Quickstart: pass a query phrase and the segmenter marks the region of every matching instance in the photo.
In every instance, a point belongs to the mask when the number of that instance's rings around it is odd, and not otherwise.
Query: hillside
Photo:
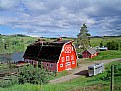
[[[0,54],[9,53],[17,52],[24,51],[25,51],[25,50],[27,46],[28,45],[34,42],[36,42],[34,41],[38,39],[36,37],[32,37],[21,35],[0,35]]]
[[[95,38],[91,37],[90,39],[90,43],[92,47],[99,46],[102,41],[102,43],[105,47],[106,46],[107,42],[114,41],[120,42],[121,44],[121,37],[120,36],[114,37],[108,36],[110,37],[93,37]]]

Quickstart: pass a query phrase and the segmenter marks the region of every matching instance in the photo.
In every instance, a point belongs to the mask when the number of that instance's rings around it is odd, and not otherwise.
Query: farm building
[[[93,58],[98,55],[98,53],[95,48],[91,48],[86,50],[82,53],[83,58]]]
[[[106,47],[99,47],[98,50],[103,51],[105,51],[109,49]]]
[[[54,41],[53,42],[39,41],[35,43],[29,45],[26,50],[24,56],[23,56],[25,61],[30,63],[34,65],[36,65],[38,62],[42,64],[40,65],[43,65],[44,68],[49,70],[52,71],[60,72],[61,71],[70,69],[76,67],[77,61],[77,57],[75,48],[72,43],[74,41],[65,40],[65,41],[61,39],[60,40]]]

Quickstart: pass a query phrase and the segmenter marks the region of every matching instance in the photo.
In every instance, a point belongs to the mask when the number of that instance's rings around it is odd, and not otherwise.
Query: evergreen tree
[[[77,46],[83,49],[84,50],[88,48],[90,44],[88,36],[89,35],[86,24],[84,23],[80,30],[80,33],[76,36],[78,37],[77,40]]]
[[[103,47],[103,41],[101,41],[100,46],[101,47]]]

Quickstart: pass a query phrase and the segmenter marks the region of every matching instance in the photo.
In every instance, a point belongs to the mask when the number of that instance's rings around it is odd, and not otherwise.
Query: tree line
[[[76,43],[77,51],[80,51],[81,52],[91,47],[90,40],[91,36],[90,38],[91,34],[89,34],[89,30],[87,29],[87,25],[84,23],[80,29],[80,31],[77,36]],[[115,41],[113,40],[106,43],[108,44],[104,45],[103,46],[103,41],[98,45],[101,47],[105,46],[110,50],[121,50],[121,41]]]

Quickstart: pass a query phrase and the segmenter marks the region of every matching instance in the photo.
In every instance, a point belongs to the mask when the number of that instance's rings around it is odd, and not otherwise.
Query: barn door
[[[71,69],[71,62],[66,62],[65,67],[66,71],[67,70]]]

